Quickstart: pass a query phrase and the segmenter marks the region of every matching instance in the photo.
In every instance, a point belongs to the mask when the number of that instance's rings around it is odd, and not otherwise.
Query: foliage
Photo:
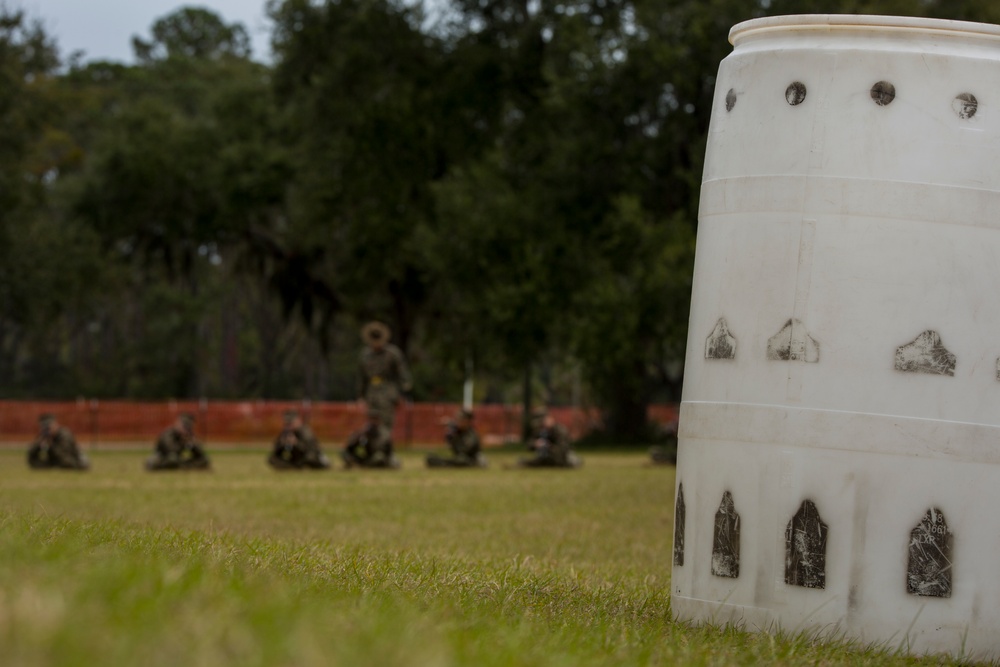
[[[227,284],[239,284],[234,270],[254,264],[256,240],[281,218],[287,170],[285,152],[280,145],[267,68],[249,60],[243,26],[226,24],[208,10],[183,9],[154,23],[150,41],[136,39],[139,65],[126,68],[97,64],[70,70],[65,83],[88,101],[73,108],[69,119],[87,156],[83,168],[61,181],[69,214],[97,233],[107,262],[128,269],[117,274],[118,298],[95,309],[95,324],[104,343],[88,352],[118,357],[115,376],[83,379],[80,386],[89,393],[143,397],[206,395],[257,395],[282,391],[274,370],[282,365],[279,347],[272,348],[274,359],[264,360],[253,343],[244,353],[235,333],[243,326],[263,325],[256,313],[242,314]],[[274,308],[272,302],[251,285],[259,307]],[[92,106],[101,108],[101,120],[79,117]],[[230,367],[242,357],[244,372]],[[213,373],[221,356],[222,373]],[[261,275],[271,268],[255,266]],[[261,338],[271,334],[258,329]]]
[[[608,436],[632,441],[649,432],[644,418],[649,401],[679,399],[702,162],[718,64],[731,50],[726,36],[733,23],[765,15],[811,12],[875,12],[1000,22],[1000,9],[986,0],[608,0],[592,1],[455,0],[442,6],[387,0],[269,0],[275,62],[252,61],[245,28],[203,8],[184,7],[153,22],[148,35],[134,38],[134,64],[72,61],[60,71],[54,43],[39,25],[15,10],[0,9],[0,297],[0,393],[25,396],[353,398],[358,325],[371,318],[386,320],[416,368],[416,398],[457,399],[470,361],[491,400],[511,400],[519,386],[524,403],[586,402],[602,409]]]
[[[55,45],[46,34],[39,22],[30,21],[23,12],[11,10],[6,4],[0,4],[0,155],[4,156],[0,169],[0,229],[4,246],[10,242],[10,214],[37,189],[44,174],[30,169],[26,162],[35,142],[43,140],[50,114],[46,91],[58,62]]]
[[[88,286],[79,284],[79,277],[93,271],[93,256],[86,253],[91,237],[90,231],[45,214],[48,183],[64,164],[73,160],[72,148],[54,123],[57,107],[51,92],[58,60],[55,46],[38,23],[0,3],[0,157],[0,268],[0,374],[8,385],[31,384],[36,391],[51,390],[54,378],[45,357],[59,350],[60,332],[52,329],[65,322],[60,318],[79,312]]]
[[[246,58],[250,55],[249,37],[244,27],[240,24],[227,25],[218,15],[207,9],[195,7],[183,7],[173,13],[155,21],[151,29],[151,40],[133,37],[133,47],[139,61],[144,63],[173,59],[184,59],[211,60],[225,57]]]
[[[448,132],[439,120],[445,107],[439,97],[440,47],[417,29],[420,19],[417,11],[391,2],[362,0],[320,3],[297,0],[269,5],[275,28],[275,91],[285,113],[289,141],[295,148],[295,171],[291,183],[291,226],[285,238],[319,260],[310,267],[357,318],[381,317],[392,323],[397,343],[407,351],[418,314],[426,304],[428,287],[413,239],[430,220],[432,205],[429,184],[446,169]]]
[[[616,436],[629,435],[633,439],[651,439],[644,417],[656,380],[663,384],[677,383],[671,399],[679,400],[679,374],[670,364],[683,357],[686,340],[686,321],[677,315],[687,313],[692,267],[694,239],[693,230],[684,218],[653,222],[635,198],[622,198],[604,225],[602,237],[596,242],[601,259],[593,267],[595,275],[591,288],[579,295],[576,306],[583,313],[574,332],[574,348],[580,358],[589,360],[584,371],[600,405],[607,407],[605,429]]]

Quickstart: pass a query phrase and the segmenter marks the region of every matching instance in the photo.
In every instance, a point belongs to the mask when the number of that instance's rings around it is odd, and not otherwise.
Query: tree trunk
[[[531,416],[533,396],[532,395],[532,366],[530,362],[525,364],[523,384],[522,427],[522,439],[526,442],[530,439],[532,430],[531,426]]]
[[[648,402],[633,396],[621,395],[605,410],[605,426],[608,434],[614,441],[633,443],[640,442],[647,439],[649,435],[647,418]]]
[[[646,440],[649,435],[647,415],[649,400],[649,393],[645,381],[639,389],[626,382],[619,382],[617,390],[607,399],[604,415],[607,434],[615,441],[634,443]],[[632,372],[637,377],[643,377],[645,372],[644,364],[640,361],[635,363]]]

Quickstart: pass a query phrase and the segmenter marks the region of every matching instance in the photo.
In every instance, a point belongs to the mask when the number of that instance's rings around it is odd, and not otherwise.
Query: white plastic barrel
[[[679,439],[671,609],[679,620],[740,624],[747,629],[811,631],[913,651],[1000,658],[1000,26],[888,16],[777,16],[740,23],[729,33],[734,50],[720,65],[704,170]]]

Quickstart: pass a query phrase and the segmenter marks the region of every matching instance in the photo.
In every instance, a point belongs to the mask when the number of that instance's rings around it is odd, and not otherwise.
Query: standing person
[[[533,457],[520,459],[518,463],[519,467],[553,467],[576,468],[582,466],[582,460],[571,448],[570,436],[566,428],[556,422],[553,416],[545,408],[535,412],[532,419],[534,432],[529,447],[534,453]]]
[[[145,468],[150,471],[187,469],[192,470],[210,470],[210,461],[201,443],[195,439],[194,428],[195,419],[193,415],[186,413],[178,416],[170,426],[160,434],[155,444],[154,454],[145,461]]]
[[[54,415],[46,413],[39,416],[39,435],[29,447],[27,458],[28,466],[34,469],[62,469],[87,470],[91,467],[88,458],[81,452],[71,431],[67,428],[61,426]]]
[[[351,435],[341,454],[346,470],[353,467],[386,468],[399,469],[401,464],[394,454],[391,433],[382,422],[382,412],[369,407],[365,426]]]
[[[281,470],[294,469],[329,469],[331,464],[328,458],[320,449],[318,441],[312,429],[305,424],[297,411],[289,410],[284,413],[284,424],[283,429],[276,439],[271,453],[267,462],[273,467]]]
[[[373,321],[362,327],[361,336],[365,346],[360,356],[358,391],[359,398],[365,402],[369,410],[375,410],[379,413],[381,422],[391,433],[395,416],[395,409],[403,394],[410,391],[412,387],[411,375],[402,351],[390,342],[391,334],[389,328],[381,322]]]
[[[435,455],[429,455],[426,460],[427,467],[487,467],[488,463],[482,454],[480,439],[473,425],[473,414],[470,410],[462,409],[457,414],[454,419],[447,422],[445,438],[452,452],[452,458],[447,458]]]

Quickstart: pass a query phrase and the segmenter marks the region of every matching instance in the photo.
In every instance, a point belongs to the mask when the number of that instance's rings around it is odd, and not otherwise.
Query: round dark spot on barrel
[[[806,86],[802,83],[797,81],[790,84],[786,89],[785,94],[785,98],[788,104],[792,106],[796,106],[802,103],[806,97]]]
[[[737,97],[735,91],[731,88],[727,93],[725,99],[725,103],[726,111],[729,112],[733,109],[737,101]]]
[[[880,106],[885,106],[891,103],[895,97],[895,89],[894,85],[886,81],[879,81],[872,86],[870,93],[873,101]]]
[[[978,101],[976,97],[970,93],[961,93],[953,100],[952,107],[959,117],[964,120],[972,118],[976,113],[978,109]]]

